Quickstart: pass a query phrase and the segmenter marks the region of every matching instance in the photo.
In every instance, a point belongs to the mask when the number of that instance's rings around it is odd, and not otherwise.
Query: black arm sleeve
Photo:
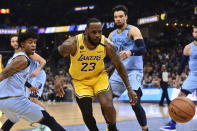
[[[55,78],[56,74],[57,76],[59,72],[58,70],[58,66],[57,68],[58,64],[58,60],[64,57],[59,53],[58,48],[55,48],[52,52],[49,58],[49,65],[52,73]]]
[[[135,48],[132,50],[130,50],[132,54],[130,55],[133,56],[140,56],[145,55],[147,51],[146,48],[145,43],[143,39],[139,39],[135,40],[135,43],[137,48]]]
[[[28,88],[32,87],[32,85],[27,81],[26,80],[25,86]]]
[[[183,55],[181,60],[180,65],[178,69],[178,73],[177,71],[178,75],[182,75],[180,74],[184,71],[186,63],[189,61],[189,56]]]

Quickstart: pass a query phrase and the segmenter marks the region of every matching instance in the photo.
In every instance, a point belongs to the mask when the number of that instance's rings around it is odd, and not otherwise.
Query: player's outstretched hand
[[[63,88],[64,82],[62,78],[60,77],[56,77],[54,82],[55,84],[55,88],[56,96],[63,97],[65,93],[64,92]]]
[[[135,105],[138,100],[137,94],[135,92],[135,90],[134,92],[131,88],[130,90],[128,90],[129,101],[131,105]]]
[[[31,95],[35,96],[39,93],[39,89],[33,86],[32,85],[29,89],[31,93]]]
[[[126,59],[131,55],[131,51],[122,51],[119,53],[121,60],[125,60]]]

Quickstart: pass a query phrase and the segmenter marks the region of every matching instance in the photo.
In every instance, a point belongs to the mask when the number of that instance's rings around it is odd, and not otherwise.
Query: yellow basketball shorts
[[[105,72],[102,73],[98,75],[100,76],[96,76],[89,79],[81,80],[82,81],[78,80],[73,80],[75,91],[76,96],[80,99],[81,98],[85,97],[89,97],[93,98],[94,96],[95,95],[96,95],[104,91],[108,91],[110,88],[108,77],[107,73]]]

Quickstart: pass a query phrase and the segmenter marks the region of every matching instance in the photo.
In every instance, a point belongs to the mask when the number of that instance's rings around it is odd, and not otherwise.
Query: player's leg
[[[53,131],[65,131],[65,129],[54,119],[55,118],[51,116],[48,114],[49,113],[43,110],[41,111],[43,116],[43,117],[39,122],[38,120],[39,123],[47,126]]]
[[[19,121],[20,117],[15,114],[15,113],[7,111],[4,112],[4,113],[7,118],[8,118],[3,124],[1,128],[2,129],[4,130],[2,131],[9,131],[14,125],[16,123]]]
[[[14,98],[6,98],[8,99],[4,99],[0,100],[0,108],[4,114],[8,119],[9,120],[6,120],[3,124],[1,128],[3,131],[8,131],[12,128],[14,124],[18,122],[20,118],[17,114],[18,113],[12,112],[16,110],[16,107],[14,105],[16,104],[16,100],[15,102]]]
[[[38,75],[37,77],[36,75],[36,79],[34,79],[31,83],[33,86],[39,89],[39,93],[35,96],[32,96],[31,93],[29,99],[34,103],[40,106],[46,110],[46,108],[44,104],[40,101],[37,99],[42,95],[46,79],[46,73],[43,71],[41,71]],[[35,129],[32,131],[36,131],[42,129],[48,128],[48,127],[44,125],[40,125]]]
[[[101,106],[101,111],[107,125],[109,125],[109,120],[108,120],[103,108]],[[116,97],[120,97],[118,96],[113,94],[113,91],[112,94],[112,99]]]
[[[3,124],[1,128],[3,131],[8,131],[12,128],[15,123],[14,123],[8,119],[9,120],[6,120]]]
[[[165,88],[163,89],[164,95],[164,99],[165,97],[168,105],[169,105],[171,101],[170,101],[168,93],[168,84],[166,83],[165,82],[163,86]]]
[[[165,96],[165,90],[162,84],[161,83],[162,94],[159,104],[159,106],[164,106],[164,103],[163,105]]]
[[[142,86],[143,75],[142,71],[131,71],[128,73],[130,84],[132,88],[136,93],[138,96],[138,100],[136,104],[132,106],[132,108],[135,113],[137,119],[143,131],[148,131],[147,121],[146,114],[141,104],[141,100],[142,92],[141,88]]]
[[[88,97],[80,98],[80,100],[77,96],[76,98],[76,102],[77,100],[78,106],[79,106],[82,113],[83,119],[86,125],[90,131],[98,131],[97,124],[96,126],[96,121],[93,115],[92,102],[92,98]]]
[[[12,103],[14,104],[9,104],[6,109],[7,111],[17,115],[17,116],[21,117],[30,122],[38,122],[45,125],[49,126],[49,129],[50,127],[52,131],[65,131],[65,129],[58,124],[54,118],[47,113],[44,109],[37,105],[33,103],[27,98],[25,96],[21,96],[19,97],[15,97],[8,100],[7,101],[8,103]],[[11,120],[10,117],[9,119]],[[17,102],[17,106],[16,104]]]
[[[131,106],[133,107],[132,108],[135,113],[137,119],[143,131],[148,131],[147,122],[147,120],[145,112],[141,104],[141,101],[142,91],[140,87],[138,90],[134,90],[136,93],[138,97],[138,100],[136,104]]]
[[[29,97],[30,100],[34,103],[40,106],[45,110],[46,110],[46,108],[44,104],[42,102],[38,100],[38,97]],[[41,124],[39,125],[38,126],[38,127],[31,131],[38,131],[48,129],[48,131],[50,131],[49,127],[46,126]]]
[[[83,84],[82,82],[73,80],[73,82],[75,90],[76,100],[81,111],[83,118],[84,121],[86,125],[90,131],[98,131],[97,124],[96,126],[96,121],[93,115],[92,103],[92,99],[94,96],[93,92],[93,88],[89,86]]]
[[[110,86],[112,91],[113,99],[114,97],[118,97],[127,89],[123,86],[125,85],[121,82],[113,80],[108,81],[110,82]],[[103,108],[102,107],[101,105],[101,110],[104,118],[107,124],[110,122],[108,121],[105,113]]]
[[[94,86],[94,92],[96,95],[100,103],[102,109],[104,113],[104,117],[106,118],[108,126],[108,130],[115,131],[117,130],[116,125],[116,113],[115,109],[113,105],[113,101],[111,88],[110,88],[107,74],[104,73],[100,75],[98,81],[97,79],[97,83]]]
[[[116,113],[113,103],[112,95],[112,91],[110,90],[106,91],[104,91],[100,93],[97,94],[97,97],[100,103],[101,107],[105,113],[106,118],[108,122],[108,130],[111,131],[117,131],[116,124]]]

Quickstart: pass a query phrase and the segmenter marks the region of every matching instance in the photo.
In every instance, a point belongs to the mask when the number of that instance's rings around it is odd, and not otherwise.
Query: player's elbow
[[[41,62],[42,65],[46,65],[46,60],[44,58]]]

